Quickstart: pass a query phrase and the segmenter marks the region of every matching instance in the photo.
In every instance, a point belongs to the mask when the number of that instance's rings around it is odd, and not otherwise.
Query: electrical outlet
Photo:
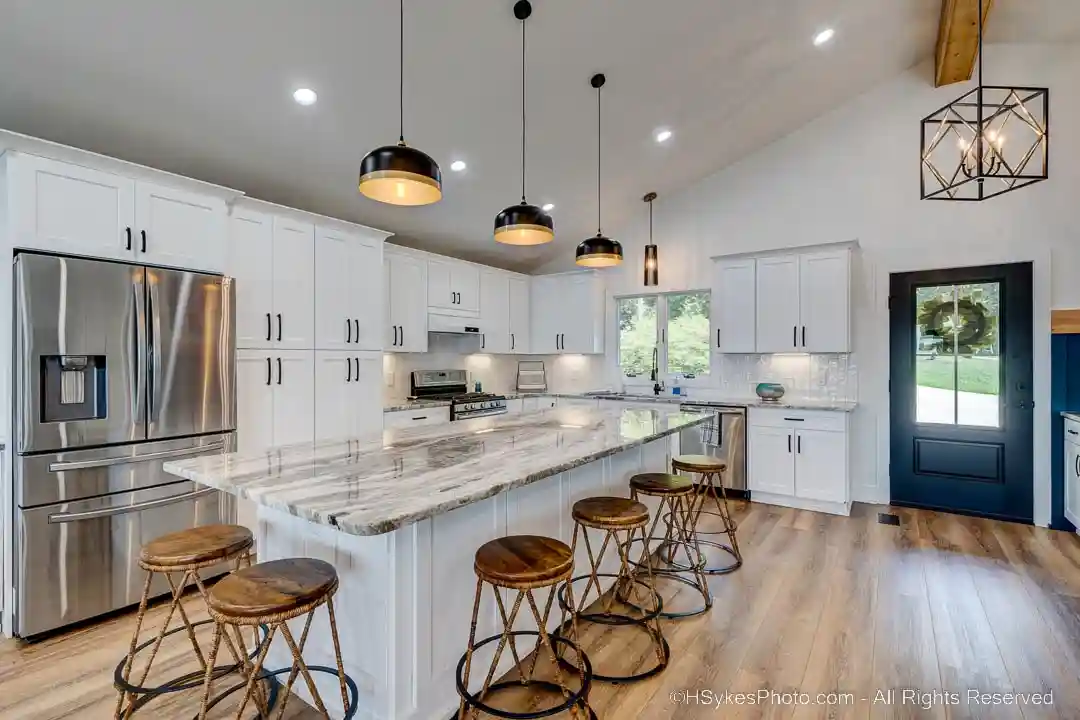
[[[387,388],[392,388],[395,383],[395,375],[393,371],[384,372],[384,383]]]

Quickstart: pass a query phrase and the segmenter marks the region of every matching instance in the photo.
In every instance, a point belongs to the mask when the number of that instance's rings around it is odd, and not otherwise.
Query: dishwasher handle
[[[81,512],[48,514],[48,524],[57,524],[108,517],[171,505],[200,498],[219,491],[214,488],[206,488],[185,494],[152,500],[132,505],[116,506]]]

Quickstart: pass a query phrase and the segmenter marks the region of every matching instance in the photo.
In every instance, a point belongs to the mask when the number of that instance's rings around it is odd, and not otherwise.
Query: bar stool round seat
[[[468,645],[457,666],[456,685],[460,700],[458,712],[452,717],[463,720],[481,715],[505,718],[541,718],[569,711],[596,720],[596,715],[587,701],[594,674],[588,659],[574,640],[548,631],[550,612],[560,584],[569,580],[573,572],[574,554],[570,547],[556,539],[532,535],[501,537],[486,543],[475,552],[474,566],[477,582]],[[501,691],[526,688],[555,698],[554,703],[522,713],[496,707],[492,703]],[[485,584],[491,586],[502,627],[500,634],[477,640],[476,632]],[[475,651],[498,643],[481,688],[474,693],[469,687]],[[519,677],[511,680],[492,682],[507,647],[511,652]],[[528,605],[536,630],[513,630],[523,604]],[[555,671],[552,680],[536,678],[536,668],[543,652]],[[518,591],[508,615],[500,587]],[[542,610],[534,595],[534,590],[550,588],[550,594]],[[570,666],[578,681],[575,687],[564,678],[565,665]],[[520,652],[517,643],[523,638],[535,638],[535,645]],[[559,627],[567,626],[567,613],[564,609]],[[576,660],[571,664],[565,657],[570,651]],[[573,598],[572,587],[569,591],[571,605]],[[578,638],[574,625],[572,636]]]
[[[704,573],[706,559],[701,549],[701,543],[692,530],[693,515],[697,490],[692,478],[666,473],[641,473],[631,477],[629,484],[632,499],[637,500],[641,495],[657,498],[660,502],[651,526],[643,538],[632,539],[626,543],[626,552],[639,543],[644,551],[648,551],[650,544],[656,542],[656,552],[643,552],[640,560],[632,563],[638,570],[645,570],[691,587],[702,596],[702,607],[687,611],[664,610],[659,616],[670,619],[690,617],[702,614],[711,609],[713,602]],[[656,533],[662,520],[666,525],[663,536]],[[677,562],[676,555],[681,553],[683,560]]]
[[[594,666],[594,679],[605,682],[630,683],[646,679],[663,671],[669,663],[670,648],[662,633],[659,620],[664,603],[656,588],[653,574],[647,560],[651,554],[647,534],[649,519],[648,507],[634,499],[619,497],[593,497],[580,500],[571,509],[575,523],[572,548],[576,554],[584,543],[588,563],[587,573],[574,576],[561,587],[559,594],[560,605],[577,623],[586,622],[625,628],[618,631],[620,639],[635,627],[646,636],[656,655],[655,663],[629,674],[613,674]],[[605,571],[605,555],[612,544],[619,554],[618,572]],[[636,537],[642,546],[641,563],[630,562],[629,550]],[[575,583],[586,582],[575,606],[567,594]],[[628,640],[611,638],[606,631],[600,641],[605,645],[615,645]],[[603,539],[597,551],[590,536],[590,529],[593,535],[603,532]],[[605,593],[602,579],[612,580],[611,587]]]
[[[113,681],[119,695],[114,715],[119,718],[128,718],[155,697],[200,686],[208,669],[215,679],[242,668],[245,660],[230,641],[229,648],[234,663],[218,667],[207,663],[194,628],[214,622],[210,619],[192,623],[180,599],[190,583],[194,583],[205,603],[208,595],[200,571],[226,562],[235,562],[237,569],[244,560],[250,564],[249,554],[255,539],[248,528],[235,525],[211,525],[191,528],[156,538],[143,545],[140,550],[139,563],[146,576],[135,624],[127,655],[116,665]],[[165,638],[185,631],[201,669],[152,686],[146,684],[156,656]],[[171,591],[171,600],[162,626],[153,638],[140,643],[140,635],[149,599],[156,592],[153,586],[154,576],[164,576]],[[132,678],[136,659],[146,650],[150,653],[137,679]],[[180,616],[180,625],[169,629],[175,615]]]
[[[695,483],[696,494],[691,521],[691,529],[699,539],[700,544],[718,549],[730,556],[731,560],[728,564],[716,567],[705,567],[704,572],[708,575],[728,574],[740,568],[743,561],[736,534],[737,524],[732,516],[723,477],[727,469],[727,463],[719,458],[702,455],[679,455],[672,459],[672,471],[697,474],[701,475],[701,481]],[[699,529],[701,515],[716,517],[721,520],[724,529],[717,531],[706,531]],[[715,542],[702,537],[727,535],[727,542]]]
[[[248,703],[253,697],[261,715],[269,714],[270,703],[258,688],[258,682],[288,672],[288,679],[283,688],[282,705],[276,710],[281,718],[298,675],[303,678],[317,710],[328,717],[327,709],[310,673],[317,672],[337,676],[344,717],[349,718],[356,713],[358,692],[355,682],[344,673],[334,610],[333,597],[339,586],[338,574],[331,563],[311,558],[290,558],[263,562],[239,570],[217,583],[209,592],[208,611],[215,624],[214,642],[210,652],[210,664],[214,661],[222,640],[229,638],[227,628],[232,627],[238,642],[243,643],[240,626],[267,626],[266,636],[256,648],[254,662],[245,664],[246,681],[210,697],[212,674],[205,673],[200,720],[204,720],[209,710],[235,691],[245,690],[236,716],[241,718]],[[315,611],[324,605],[327,609],[335,663],[335,667],[308,665],[303,655]],[[293,657],[293,665],[279,670],[263,671],[264,663],[271,643],[278,632],[283,636]],[[286,621],[306,615],[299,641],[295,638]]]

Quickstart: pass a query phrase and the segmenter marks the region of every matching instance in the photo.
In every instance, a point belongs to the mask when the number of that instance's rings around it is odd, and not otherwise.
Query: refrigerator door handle
[[[49,472],[59,472],[98,468],[140,462],[145,462],[204,454],[225,450],[225,442],[220,442],[192,448],[185,448],[138,455],[79,461],[52,463],[48,466]]]
[[[161,356],[161,349],[159,340],[162,336],[161,327],[161,318],[158,309],[157,287],[155,283],[148,282],[148,305],[147,309],[149,321],[149,365],[147,393],[149,410],[149,422],[153,422],[158,419],[160,383],[158,376],[162,365]]]
[[[149,342],[147,336],[147,310],[144,281],[136,279],[132,286],[134,301],[133,336],[134,348],[133,391],[132,402],[134,411],[132,417],[136,426],[147,421],[144,415],[147,409],[148,357],[147,350]],[[141,270],[138,277],[144,277]]]
[[[48,524],[55,524],[79,521],[119,515],[151,509],[193,500],[218,492],[217,489],[208,487],[188,493],[149,501],[133,505],[118,506],[88,511],[69,513],[54,513],[48,515]]]

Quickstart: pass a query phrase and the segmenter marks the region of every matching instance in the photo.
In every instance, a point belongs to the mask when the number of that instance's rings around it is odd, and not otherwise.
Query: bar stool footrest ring
[[[621,626],[638,626],[645,630],[651,637],[653,642],[660,645],[664,659],[649,670],[627,676],[610,676],[593,672],[593,680],[614,684],[629,684],[651,678],[666,669],[670,661],[671,654],[668,642],[662,634],[658,633],[643,620],[631,619],[631,622],[617,623]],[[576,667],[562,656],[559,660],[564,669],[576,671]],[[551,634],[551,638],[561,637],[563,628],[559,628]],[[579,615],[579,620],[585,619],[585,615]]]
[[[279,675],[291,672],[293,668],[291,666],[275,670],[261,672],[256,681],[270,680],[271,692],[268,702],[268,710],[273,711],[281,685],[274,678]],[[345,680],[350,693],[349,706],[346,710],[343,720],[352,720],[355,716],[358,709],[358,689],[353,679],[346,673]],[[237,691],[245,688],[247,684],[246,678],[244,681],[226,689],[212,698],[206,705],[206,710],[208,711]],[[308,665],[309,672],[319,672],[339,677],[338,669],[326,666]],[[272,712],[265,716],[256,708],[258,720],[268,720]],[[200,714],[196,714],[192,720],[198,720]]]
[[[648,538],[651,546],[657,540],[655,553],[667,567],[651,567],[653,575],[673,576],[682,573],[690,573],[704,569],[707,562],[704,554],[690,542],[658,536],[652,536]],[[677,548],[686,547],[697,555],[693,565],[688,565],[662,559],[665,553],[673,556],[674,552],[667,552],[672,547]],[[628,542],[620,543],[627,553],[636,544],[644,542],[642,538],[634,538]],[[637,560],[628,560],[628,564],[641,571],[646,571],[650,568],[644,563]],[[707,542],[698,541],[698,544],[706,544]]]
[[[677,611],[665,611],[660,614],[660,617],[666,619],[680,619],[698,616],[706,613],[713,607],[713,599],[707,587],[703,591],[693,579],[685,577],[679,574],[670,574],[663,576],[667,579],[681,583],[698,591],[704,597],[704,602],[703,607],[694,610],[681,612]],[[641,610],[639,607],[627,599],[623,598],[619,598],[620,601],[636,609]]]

